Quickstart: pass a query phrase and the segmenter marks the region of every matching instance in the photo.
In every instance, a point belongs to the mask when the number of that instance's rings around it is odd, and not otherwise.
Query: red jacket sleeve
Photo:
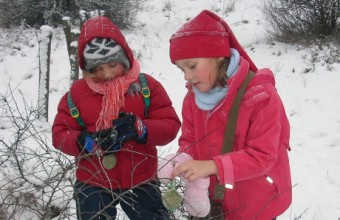
[[[193,121],[194,121],[193,116],[192,108],[191,107],[195,104],[191,103],[194,101],[191,95],[189,90],[188,92],[184,99],[182,109],[182,115],[183,119],[182,126],[181,131],[182,129],[182,134],[179,139],[179,145],[180,147],[179,152],[185,152],[192,156],[195,159],[197,159],[197,155],[196,146],[195,147],[196,140]]]
[[[262,176],[268,172],[277,160],[278,150],[282,143],[280,143],[282,132],[287,126],[285,118],[285,112],[281,101],[275,89],[271,84],[266,84],[261,92],[264,98],[262,101],[253,103],[249,100],[251,110],[250,124],[246,140],[242,150],[214,157],[215,160],[218,167],[219,176],[225,178],[220,178],[220,183],[225,184],[227,183],[232,184],[235,182],[251,179]],[[233,170],[233,175],[224,175],[231,170]]]
[[[58,106],[57,114],[54,121],[52,128],[52,136],[53,146],[66,154],[73,156],[77,156],[81,153],[76,142],[77,138],[80,133],[82,129],[77,123],[77,121],[71,116],[69,108],[67,104],[67,92],[61,99]]]
[[[172,103],[167,93],[162,85],[157,81],[151,77],[152,76],[147,75],[148,85],[150,89],[151,94],[150,101],[150,106],[148,112],[148,117],[144,121],[148,132],[147,145],[156,146],[162,146],[167,144],[173,140],[176,136],[180,128],[181,123],[172,105]]]

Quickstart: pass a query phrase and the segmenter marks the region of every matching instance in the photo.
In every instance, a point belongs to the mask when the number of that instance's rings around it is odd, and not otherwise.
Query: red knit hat
[[[243,48],[238,42],[231,29],[224,20],[212,12],[204,9],[203,11],[182,26],[170,39],[170,58],[172,63],[178,60],[192,58],[226,57],[230,57],[230,48],[235,48],[239,52],[241,56],[249,62],[251,71],[258,71],[255,65]]]
[[[78,60],[80,68],[84,70],[85,69],[84,58],[83,52],[87,44],[88,44],[95,38],[108,38],[112,39],[123,48],[131,67],[133,66],[134,58],[133,53],[126,41],[125,38],[119,29],[111,20],[104,16],[98,16],[87,20],[82,27],[81,32],[79,36],[78,43]]]

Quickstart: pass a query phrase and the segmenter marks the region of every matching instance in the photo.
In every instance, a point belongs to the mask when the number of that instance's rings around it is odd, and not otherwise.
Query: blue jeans
[[[119,202],[122,209],[131,220],[167,220],[171,218],[167,210],[163,205],[160,191],[158,185],[154,182],[141,185],[130,190],[117,189],[111,190],[99,187],[89,185],[80,181],[76,181],[75,188],[75,198],[77,206],[77,218],[80,220],[112,220],[120,216],[117,216],[117,211],[116,206]]]

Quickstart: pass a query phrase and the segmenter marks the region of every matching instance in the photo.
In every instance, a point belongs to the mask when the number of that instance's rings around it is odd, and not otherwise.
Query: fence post
[[[38,104],[38,118],[40,118],[40,120],[43,116],[47,122],[48,120],[48,113],[49,91],[50,68],[51,39],[52,41],[52,29],[50,26],[44,25],[40,27],[40,34],[38,35],[39,49],[39,81]]]

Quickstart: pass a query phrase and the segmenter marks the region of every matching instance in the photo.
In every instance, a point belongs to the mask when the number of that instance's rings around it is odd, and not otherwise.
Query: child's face
[[[213,88],[214,88],[216,83],[218,72],[217,64],[219,60],[224,58],[193,58],[189,59],[184,59],[176,61],[175,64],[184,72],[184,76],[185,80],[189,82],[190,84],[201,92],[207,92]]]
[[[94,68],[91,72],[97,80],[98,82],[102,82],[109,81],[115,78],[116,77],[123,75],[125,70],[124,66],[122,63],[114,62],[110,62],[112,63],[101,64],[101,65]]]

